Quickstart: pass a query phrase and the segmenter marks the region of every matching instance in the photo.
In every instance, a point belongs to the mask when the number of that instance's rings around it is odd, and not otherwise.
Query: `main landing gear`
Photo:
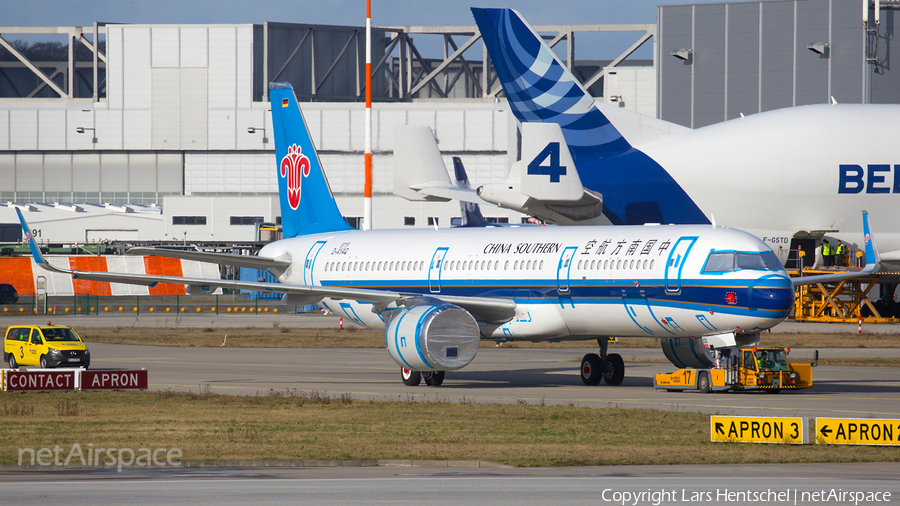
[[[429,371],[423,372],[415,371],[405,368],[401,368],[401,377],[405,386],[418,386],[424,378],[426,386],[439,386],[443,383],[445,376],[445,371]]]
[[[617,386],[621,384],[624,378],[625,367],[622,357],[618,354],[607,354],[608,339],[604,338],[599,338],[600,354],[590,353],[584,356],[581,363],[581,377],[584,384],[593,386],[598,385],[603,379],[608,385]]]

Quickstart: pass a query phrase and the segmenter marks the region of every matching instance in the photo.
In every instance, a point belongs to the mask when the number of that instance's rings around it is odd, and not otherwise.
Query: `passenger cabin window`
[[[712,252],[709,256],[702,272],[705,273],[718,273],[729,272],[743,269],[756,270],[768,270],[773,271],[782,270],[783,266],[774,253],[770,251],[761,253],[747,252],[739,252],[732,251],[728,252]]]

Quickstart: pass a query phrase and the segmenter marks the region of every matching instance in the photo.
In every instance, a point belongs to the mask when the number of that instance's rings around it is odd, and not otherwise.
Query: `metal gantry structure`
[[[372,66],[372,77],[382,79],[385,86],[378,98],[382,101],[408,101],[426,94],[430,97],[445,98],[494,99],[502,93],[502,89],[492,68],[486,47],[482,46],[481,61],[472,61],[464,55],[482,38],[477,26],[403,26],[377,28],[385,42],[384,52]],[[575,33],[608,32],[639,32],[637,40],[608,64],[593,72],[581,82],[587,90],[606,76],[608,70],[620,64],[656,35],[656,24],[580,24],[576,25],[536,25],[534,29],[543,35],[551,48],[562,42],[566,43],[566,64],[570,70],[576,70]],[[443,53],[440,58],[427,58],[413,40],[417,36],[441,36]],[[344,57],[351,42],[349,37],[337,58]],[[357,80],[357,99],[361,98],[364,89]],[[310,44],[315,44],[314,27],[308,29],[311,36]],[[359,37],[359,31],[355,31],[350,37]],[[460,80],[470,85],[460,86]],[[654,62],[657,53],[654,47]],[[485,72],[485,61],[489,65]],[[283,69],[290,62],[284,62]]]
[[[388,75],[392,85],[391,91],[402,100],[410,99],[427,87],[441,98],[449,98],[460,78],[464,75],[471,79],[475,93],[467,93],[466,98],[495,98],[503,91],[491,66],[484,72],[484,62],[490,61],[486,47],[482,44],[482,58],[480,62],[471,62],[465,58],[464,53],[482,38],[476,26],[408,26],[387,28],[392,34],[392,42],[385,54],[392,54],[394,46],[399,46],[399,56],[391,60]],[[566,65],[573,74],[576,66],[575,51],[575,34],[590,32],[642,32],[637,40],[607,65],[594,72],[581,83],[587,90],[603,78],[609,69],[617,66],[647,42],[653,38],[656,32],[656,24],[598,24],[586,25],[538,25],[533,28],[540,33],[554,35],[543,35],[551,49],[561,42],[566,42]],[[439,60],[425,60],[413,41],[413,35],[442,35],[443,58]],[[453,37],[466,37],[460,44]]]
[[[0,46],[11,54],[18,62],[0,62],[0,75],[9,83],[13,82],[9,76],[3,76],[4,70],[24,65],[38,80],[36,86],[27,93],[21,93],[21,98],[33,98],[47,86],[61,98],[69,100],[76,98],[75,94],[77,74],[76,70],[77,64],[75,60],[75,43],[80,43],[92,53],[92,80],[90,84],[92,91],[92,100],[96,102],[105,94],[104,83],[100,80],[99,73],[107,61],[106,55],[97,49],[101,33],[105,37],[106,32],[105,25],[95,21],[91,27],[78,26],[70,27],[0,27]],[[14,47],[6,38],[16,34],[24,34],[67,35],[68,62],[33,62]],[[53,69],[48,76],[40,67]],[[62,85],[56,83],[58,76],[63,76]],[[92,38],[87,39],[86,34]]]
[[[481,39],[478,29],[474,26],[407,26],[373,27],[372,71],[373,99],[377,101],[410,101],[417,98],[449,98],[492,99],[501,95],[502,89],[491,66],[486,64],[490,59],[483,44],[479,61],[466,56]],[[303,84],[294,84],[300,101],[363,101],[365,96],[365,28],[267,22],[261,25],[254,25],[254,79],[257,83],[254,101],[267,101],[267,82],[287,79],[293,73],[304,75]],[[53,93],[44,93],[43,98],[76,99],[77,69],[91,65],[93,78],[90,84],[93,100],[98,102],[105,94],[104,74],[107,58],[104,52],[95,50],[96,42],[106,35],[106,24],[94,22],[92,27],[0,27],[0,46],[13,55],[15,61],[0,61],[0,91],[5,81],[7,92],[0,92],[0,98],[33,98],[48,87]],[[551,48],[565,42],[565,61],[570,70],[576,70],[575,40],[578,33],[615,32],[637,32],[637,39],[617,57],[599,68],[575,74],[583,77],[582,83],[587,90],[601,81],[609,69],[617,66],[655,36],[657,28],[655,24],[580,24],[576,25],[536,25],[535,29],[544,36]],[[16,49],[9,41],[17,34],[67,35],[68,42],[68,62],[33,61]],[[442,55],[434,56],[419,48],[424,37],[441,37]],[[93,62],[77,62],[73,53],[76,43],[84,45],[93,55]],[[30,73],[29,79],[16,79],[10,74],[26,68]],[[37,83],[26,91],[13,83]],[[658,52],[654,46],[654,63]]]

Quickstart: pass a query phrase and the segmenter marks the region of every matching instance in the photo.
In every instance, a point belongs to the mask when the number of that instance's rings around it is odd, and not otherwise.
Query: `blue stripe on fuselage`
[[[781,276],[769,276],[761,278],[739,280],[731,279],[682,279],[681,293],[676,295],[666,291],[662,280],[640,280],[644,296],[640,300],[647,300],[652,307],[690,308],[704,311],[712,309],[722,313],[749,316],[783,317],[789,314],[794,298],[794,292],[789,279]],[[559,304],[558,288],[548,280],[472,280],[465,282],[454,280],[445,280],[442,289],[442,295],[452,296],[489,297],[507,298],[530,304]],[[578,304],[622,304],[623,290],[634,290],[633,284],[624,284],[621,280],[613,281],[591,280],[583,284],[572,283],[566,296]],[[357,281],[351,285],[358,288],[389,290],[429,294],[427,280],[412,280],[401,282],[386,280],[369,280],[365,282]],[[747,296],[749,285],[755,290],[765,290],[770,297],[765,299],[754,297],[755,306],[751,306]],[[322,280],[322,286],[347,286],[350,284],[340,281]],[[737,299],[734,304],[729,304],[726,296],[730,293],[736,293]],[[528,297],[523,296],[522,291],[528,292]]]

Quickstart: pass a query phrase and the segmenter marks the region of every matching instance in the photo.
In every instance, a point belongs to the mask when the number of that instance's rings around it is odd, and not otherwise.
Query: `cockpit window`
[[[716,273],[729,272],[743,269],[756,270],[767,270],[774,271],[783,269],[782,265],[775,254],[771,251],[759,253],[751,252],[743,252],[728,251],[724,252],[711,252],[703,269],[703,273]]]
[[[734,270],[735,256],[735,252],[718,252],[710,254],[703,271],[704,273],[713,272],[726,272]]]
[[[738,252],[735,254],[736,266],[737,269],[766,270],[766,267],[760,254]]]

